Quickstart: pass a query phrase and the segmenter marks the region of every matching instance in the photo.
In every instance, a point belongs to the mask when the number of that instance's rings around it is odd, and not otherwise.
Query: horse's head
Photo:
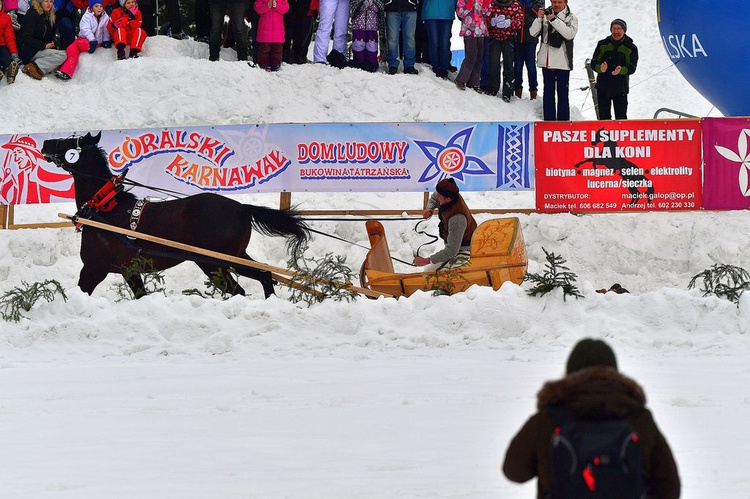
[[[49,139],[44,141],[41,151],[46,161],[54,163],[57,166],[72,174],[77,171],[76,166],[80,158],[80,154],[84,151],[97,148],[101,135],[101,131],[95,135],[88,133],[83,136],[74,136],[62,139]]]

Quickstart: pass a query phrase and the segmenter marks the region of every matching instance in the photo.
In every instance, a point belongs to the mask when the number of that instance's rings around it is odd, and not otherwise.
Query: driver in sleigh
[[[436,190],[430,197],[423,215],[425,219],[432,218],[434,208],[438,208],[439,226],[439,236],[445,243],[445,248],[428,257],[415,256],[415,264],[419,266],[431,265],[424,270],[438,270],[445,267],[457,267],[466,264],[470,256],[470,248],[472,236],[477,226],[476,222],[459,191],[458,186],[453,178],[447,178],[440,181],[436,186]]]

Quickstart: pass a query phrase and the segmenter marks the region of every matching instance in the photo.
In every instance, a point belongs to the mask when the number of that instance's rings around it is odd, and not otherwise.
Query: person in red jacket
[[[3,1],[0,0],[0,80],[7,72],[7,80],[8,84],[12,84],[15,80],[20,63],[14,30],[10,16],[3,10]]]
[[[117,50],[117,56],[118,60],[126,59],[125,52],[126,45],[130,45],[129,58],[138,58],[147,37],[146,33],[142,28],[142,15],[138,7],[136,0],[120,0],[121,7],[113,9],[108,26],[109,32]]]
[[[285,39],[284,16],[289,10],[289,5],[288,0],[255,0],[254,5],[254,9],[259,15],[257,41],[259,45],[258,52],[258,65],[268,71],[278,71],[282,62],[283,46]]]

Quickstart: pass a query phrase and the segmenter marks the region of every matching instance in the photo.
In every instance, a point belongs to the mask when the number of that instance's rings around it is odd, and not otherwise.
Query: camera
[[[553,11],[551,6],[544,9],[544,11],[545,15],[549,15],[553,14]]]

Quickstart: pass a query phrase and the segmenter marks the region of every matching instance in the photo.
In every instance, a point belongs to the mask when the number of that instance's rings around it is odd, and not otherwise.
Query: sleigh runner
[[[435,272],[395,273],[384,229],[381,223],[376,221],[365,222],[371,248],[366,255],[360,271],[360,282],[362,287],[395,296],[409,296],[418,290],[428,291],[440,287],[451,294],[463,291],[473,285],[490,286],[497,291],[507,281],[519,284],[523,281],[527,267],[527,255],[519,220],[515,217],[488,220],[478,226],[472,237],[470,259],[465,265]]]

